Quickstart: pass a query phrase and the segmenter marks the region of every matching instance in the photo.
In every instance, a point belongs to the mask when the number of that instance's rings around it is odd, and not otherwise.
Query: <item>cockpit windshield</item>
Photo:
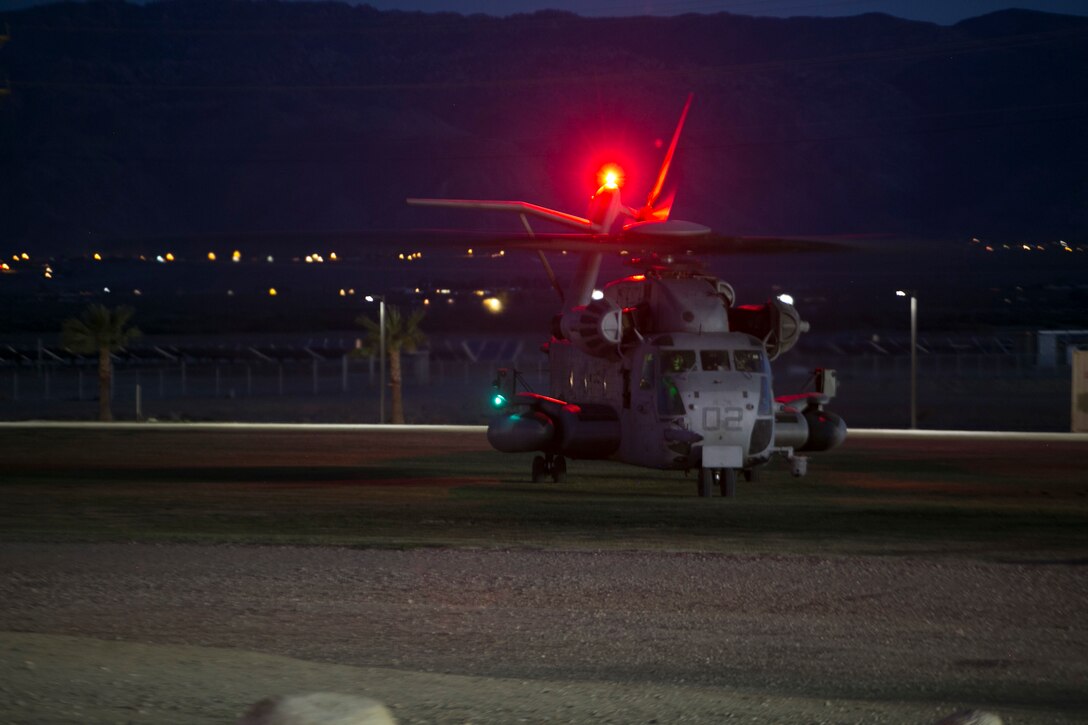
[[[760,374],[769,372],[764,354],[761,350],[745,349],[741,350],[713,349],[702,350],[658,348],[660,354],[659,361],[655,361],[653,352],[644,355],[639,386],[643,390],[656,388],[658,413],[667,416],[684,415],[685,403],[680,388],[692,383],[683,383],[686,373],[701,371],[708,372],[733,371]],[[770,408],[764,409],[764,399],[770,404],[770,382],[766,377],[763,381],[764,392],[761,396],[760,414],[769,414]]]
[[[662,351],[660,362],[660,373],[665,374],[673,374],[690,372],[700,370],[709,372],[735,370],[740,372],[759,373],[765,372],[764,354],[758,350],[699,350],[667,349]]]
[[[694,370],[696,369],[696,355],[694,350],[665,350],[662,355],[661,362],[662,366],[661,373],[682,373]]]
[[[730,356],[729,351],[723,350],[702,350],[699,355],[701,366],[704,371],[726,371],[730,369]]]
[[[734,365],[736,370],[740,372],[762,373],[764,366],[763,356],[762,352],[755,350],[738,350],[734,352]]]

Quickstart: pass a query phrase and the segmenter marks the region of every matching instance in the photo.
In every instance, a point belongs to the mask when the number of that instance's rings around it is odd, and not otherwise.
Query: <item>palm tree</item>
[[[392,401],[392,423],[401,424],[405,423],[404,416],[402,390],[401,352],[413,353],[425,342],[426,337],[419,326],[426,311],[422,309],[415,310],[405,317],[397,306],[386,305],[385,343],[389,364],[389,383]],[[374,354],[380,350],[381,330],[381,323],[361,314],[355,322],[365,328],[368,334],[359,351],[365,354]]]
[[[85,309],[80,317],[70,318],[63,323],[62,330],[63,344],[72,351],[83,354],[98,353],[99,403],[99,417],[101,421],[112,421],[112,414],[110,402],[112,385],[112,368],[111,353],[120,349],[141,333],[137,328],[128,326],[135,310],[124,306],[111,309],[101,304],[92,304]]]

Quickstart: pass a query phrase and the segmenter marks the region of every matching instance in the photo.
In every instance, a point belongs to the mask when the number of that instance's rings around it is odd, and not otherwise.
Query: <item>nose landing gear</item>
[[[731,468],[701,468],[699,472],[698,485],[698,496],[703,497],[712,497],[715,484],[720,486],[721,497],[732,497],[736,496],[737,469]]]

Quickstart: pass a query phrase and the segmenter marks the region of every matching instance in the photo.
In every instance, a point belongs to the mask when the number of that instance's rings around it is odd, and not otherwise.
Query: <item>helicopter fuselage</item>
[[[565,473],[565,459],[610,459],[650,468],[735,474],[764,464],[776,453],[783,454],[803,468],[804,461],[793,453],[830,449],[840,444],[847,433],[841,418],[822,407],[830,397],[819,392],[775,400],[770,357],[790,348],[806,327],[791,304],[776,299],[759,306],[733,306],[733,288],[714,277],[674,267],[613,281],[590,304],[574,306],[558,316],[548,348],[550,374],[548,395],[516,391],[517,376],[501,373],[495,384],[502,404],[488,427],[488,439],[497,450],[508,452],[538,451],[544,454],[538,467],[554,476]]]
[[[743,333],[717,332],[713,333],[662,333],[649,337],[625,353],[620,360],[609,360],[587,354],[567,340],[553,340],[548,347],[551,364],[551,396],[577,406],[587,420],[574,416],[569,424],[575,428],[593,428],[594,448],[570,448],[571,458],[606,458],[652,468],[685,470],[710,465],[716,468],[749,468],[768,459],[773,441],[774,418],[770,369],[760,341]],[[612,409],[614,415],[608,415],[602,408]]]

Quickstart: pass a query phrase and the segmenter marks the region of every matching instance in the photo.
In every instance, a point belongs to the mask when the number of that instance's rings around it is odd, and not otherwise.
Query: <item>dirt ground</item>
[[[420,447],[451,457],[480,449],[479,432],[376,432],[365,449],[343,444],[344,433],[304,436],[293,430],[255,434],[202,433],[181,446],[135,444],[135,432],[57,430],[48,436],[5,430],[0,449],[6,468],[0,491],[8,505],[38,485],[37,508],[19,508],[30,523],[0,542],[0,723],[232,723],[251,703],[273,694],[330,691],[373,696],[391,708],[400,723],[884,723],[931,723],[956,710],[984,707],[1015,725],[1088,723],[1088,581],[1083,570],[1088,550],[1064,533],[1058,549],[1037,548],[1032,556],[1009,556],[996,538],[950,550],[944,538],[927,551],[928,532],[881,556],[807,538],[800,549],[787,526],[746,531],[733,514],[782,505],[785,499],[745,489],[743,502],[691,501],[746,537],[759,536],[766,550],[706,551],[628,548],[638,532],[628,508],[594,503],[590,484],[575,484],[563,497],[625,521],[600,533],[628,537],[592,548],[494,542],[486,546],[287,546],[72,539],[63,532],[34,530],[55,498],[109,486],[87,469],[128,480],[108,499],[89,498],[83,515],[144,518],[143,502],[171,499],[131,498],[166,481],[222,481],[259,461],[261,478],[287,467],[293,478],[303,450],[329,467],[330,475],[418,455]],[[831,464],[841,469],[832,510],[808,493],[792,505],[822,518],[815,530],[848,542],[861,510],[869,527],[902,511],[880,508],[871,488],[888,480],[946,500],[964,525],[980,517],[967,468],[993,483],[987,506],[1014,512],[1031,503],[1049,523],[1057,511],[1083,509],[1086,482],[1081,469],[1085,443],[868,438]],[[924,482],[866,471],[915,467],[919,458],[944,461]],[[692,492],[634,498],[663,517]],[[520,526],[556,529],[573,508],[551,508],[544,498],[546,517]],[[237,489],[247,496],[267,496],[269,488],[244,483]],[[429,511],[457,512],[433,492]],[[385,489],[374,485],[347,489],[357,498]],[[1025,540],[1043,539],[1014,515]],[[387,505],[423,506],[415,494]]]
[[[1086,722],[1088,629],[1082,622],[1088,582],[1077,567],[904,559],[737,556],[628,552],[473,551],[440,550],[393,551],[249,546],[7,543],[0,548],[0,720],[7,722],[232,722],[249,704],[270,694],[322,691],[364,694],[386,702],[401,723],[612,722],[929,723],[959,708],[982,707],[1000,713],[1008,724]]]

